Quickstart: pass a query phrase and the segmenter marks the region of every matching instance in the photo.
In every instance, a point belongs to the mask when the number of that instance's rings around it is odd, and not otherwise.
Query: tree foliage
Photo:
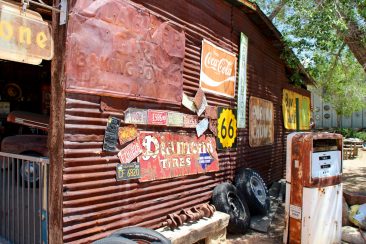
[[[322,97],[333,105],[338,115],[349,115],[353,112],[366,107],[366,0],[257,0],[256,2],[267,15],[272,18],[273,22],[283,35],[287,46],[291,48],[303,64],[318,83],[318,86],[322,92]]]

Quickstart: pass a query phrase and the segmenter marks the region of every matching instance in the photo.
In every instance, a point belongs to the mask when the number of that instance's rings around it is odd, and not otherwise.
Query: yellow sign
[[[300,130],[306,130],[310,129],[310,98],[306,96],[303,96],[295,92],[285,89],[283,91],[283,97],[282,104],[284,124],[285,128],[291,130],[296,130],[296,125],[297,121],[296,116],[296,98],[299,102],[299,116],[300,118],[299,125]]]
[[[218,139],[219,137],[218,144],[218,148],[231,148],[235,146],[236,145],[237,129],[237,121],[235,115],[237,113],[230,109],[222,108],[218,108]]]
[[[52,59],[53,53],[53,42],[51,33],[51,29],[48,23],[44,21],[39,13],[33,11],[27,10],[23,13],[20,7],[6,2],[0,1],[0,59],[11,60],[11,61],[22,62],[36,65],[41,63],[43,59],[49,60]]]

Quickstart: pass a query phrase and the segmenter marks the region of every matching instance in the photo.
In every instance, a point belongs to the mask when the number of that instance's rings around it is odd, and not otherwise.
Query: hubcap
[[[250,180],[250,185],[253,192],[255,196],[258,200],[260,203],[265,204],[266,196],[264,185],[262,183],[257,177],[253,176]]]
[[[39,165],[32,162],[26,161],[22,164],[21,169],[21,175],[24,180],[31,183],[36,182],[39,180]]]

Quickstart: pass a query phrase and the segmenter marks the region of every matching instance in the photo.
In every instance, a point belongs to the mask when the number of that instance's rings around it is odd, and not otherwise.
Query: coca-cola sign
[[[236,70],[237,59],[236,55],[221,48],[206,40],[203,40],[202,44],[201,63],[200,86],[204,91],[228,97],[235,97]]]

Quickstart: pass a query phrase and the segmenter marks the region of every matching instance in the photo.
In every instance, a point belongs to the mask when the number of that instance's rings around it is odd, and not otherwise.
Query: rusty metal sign
[[[142,150],[140,143],[136,140],[129,144],[118,153],[118,158],[119,158],[121,163],[124,164],[132,162],[133,160],[141,154]]]
[[[183,127],[183,114],[178,112],[168,112],[168,126],[177,127]]]
[[[146,109],[128,108],[125,112],[124,122],[128,124],[143,124],[143,125],[147,124],[148,120],[148,113]]]
[[[196,127],[197,136],[200,137],[208,128],[209,124],[209,120],[206,118],[205,118],[199,122]]]
[[[216,136],[217,136],[217,120],[214,120],[210,119],[209,124],[209,128],[212,133]]]
[[[213,137],[203,135],[199,138],[194,134],[163,133],[155,132],[140,132],[139,137],[140,142],[143,148],[142,154],[137,158],[141,166],[141,176],[140,181],[147,181],[170,178],[207,172],[219,171],[218,157],[216,149],[216,145],[215,138]]]
[[[249,103],[249,146],[254,147],[265,145],[270,145],[274,143],[274,118],[273,103],[270,101],[255,97],[251,96]]]
[[[118,133],[119,127],[121,122],[120,119],[113,117],[109,117],[108,121],[107,122],[107,126],[105,132],[104,140],[103,145],[103,150],[106,151],[115,152],[116,150],[116,146],[118,142]]]
[[[193,98],[188,96],[184,93],[183,92],[182,105],[188,109],[193,112],[196,112],[197,110],[197,109],[193,101]]]
[[[167,111],[159,110],[153,110],[149,109],[148,112],[148,124],[151,125],[167,125],[167,121],[168,113]]]
[[[195,96],[193,101],[197,109],[197,115],[200,116],[205,110],[208,105],[206,97],[202,89],[198,89],[198,90]]]
[[[207,106],[205,110],[205,116],[211,119],[217,119],[218,117],[218,110],[216,106]]]
[[[140,164],[137,162],[132,162],[134,163],[121,164],[117,164],[116,169],[116,180],[118,181],[125,180],[136,179],[140,178],[140,172],[141,172],[140,168]]]
[[[235,54],[227,51],[225,49],[221,48],[206,40],[202,41],[201,61],[200,86],[204,91],[232,98],[235,96],[236,74],[236,68],[237,58]]]
[[[198,116],[194,115],[192,115],[184,114],[183,116],[183,120],[184,124],[183,127],[186,128],[196,128],[196,127],[198,123]]]
[[[0,59],[8,60],[36,65],[41,63],[42,59],[51,60],[53,56],[53,44],[51,27],[47,22],[43,20],[40,14],[34,11],[27,10],[23,13],[18,6],[6,2],[0,1]]]
[[[115,97],[127,97],[131,99],[177,104],[181,104],[183,87],[183,62],[185,51],[185,34],[170,22],[165,22],[141,6],[135,5],[126,0],[96,0],[85,2],[83,8],[78,8],[69,15],[66,54],[66,87],[67,91]]]
[[[121,145],[122,145],[135,139],[138,135],[138,131],[136,125],[127,125],[129,126],[120,127],[118,133],[119,141]]]

